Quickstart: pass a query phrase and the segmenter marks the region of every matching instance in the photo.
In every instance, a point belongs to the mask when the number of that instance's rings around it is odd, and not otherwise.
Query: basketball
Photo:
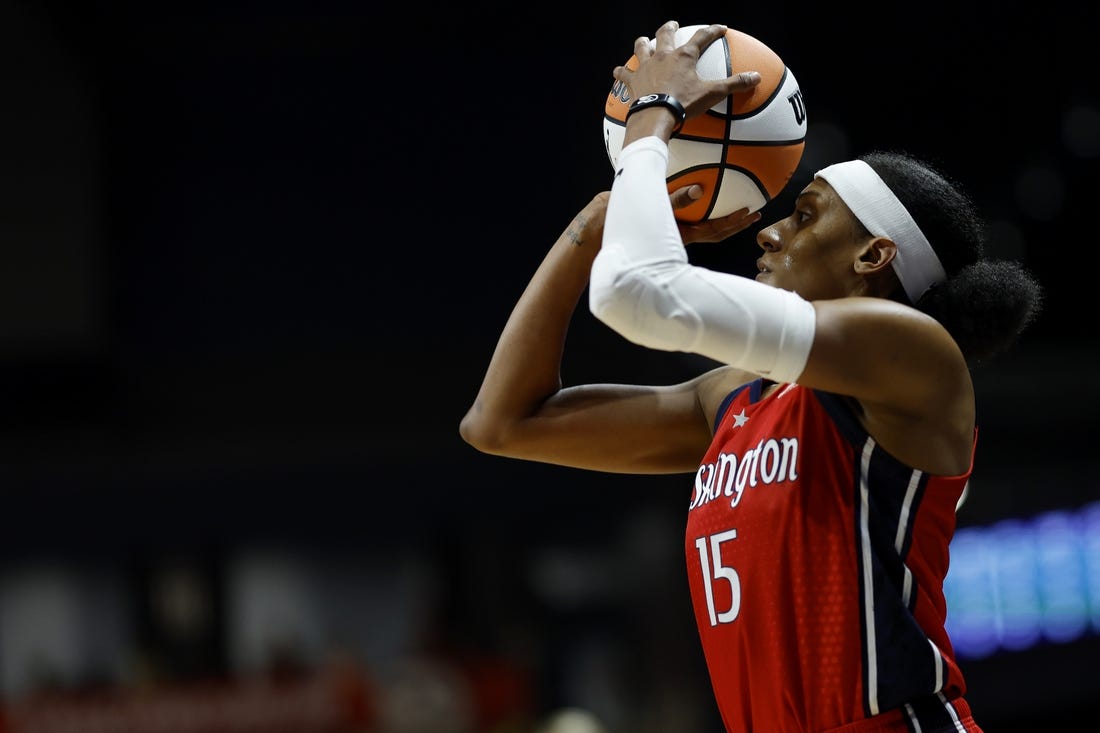
[[[731,28],[702,52],[697,67],[700,78],[717,80],[742,71],[759,71],[762,82],[748,91],[731,95],[700,115],[689,119],[669,142],[668,191],[692,184],[701,184],[705,196],[686,207],[674,211],[679,221],[694,222],[725,216],[743,207],[755,212],[780,193],[796,171],[804,149],[807,124],[805,107],[796,78],[777,53],[752,35]],[[617,169],[617,162],[625,132],[626,116],[631,100],[625,84],[616,81],[607,97],[603,122],[605,146],[613,169]],[[676,47],[686,42],[702,25],[681,27],[676,34]],[[637,69],[637,56],[631,56],[624,66]]]

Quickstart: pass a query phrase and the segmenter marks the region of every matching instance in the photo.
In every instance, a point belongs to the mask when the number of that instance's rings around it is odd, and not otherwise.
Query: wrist
[[[686,119],[686,112],[684,107],[676,98],[671,95],[660,93],[642,95],[632,103],[628,109],[625,118],[627,122],[637,113],[655,109],[662,109],[666,111],[665,117],[671,116],[674,123],[671,133],[672,136],[681,129]],[[652,112],[648,112],[645,116],[652,120],[656,115]]]

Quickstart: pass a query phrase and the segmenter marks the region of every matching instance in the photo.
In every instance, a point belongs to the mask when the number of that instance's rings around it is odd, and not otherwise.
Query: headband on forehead
[[[889,238],[898,246],[892,265],[911,303],[915,304],[931,286],[946,280],[946,273],[938,257],[906,208],[870,166],[862,160],[852,160],[828,166],[818,171],[815,176],[828,182],[853,213],[872,235]]]

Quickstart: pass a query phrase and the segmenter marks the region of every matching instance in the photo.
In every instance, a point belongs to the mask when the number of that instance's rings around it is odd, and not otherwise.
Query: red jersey
[[[757,379],[730,394],[720,408],[713,441],[697,472],[688,513],[685,544],[688,578],[701,642],[720,713],[728,733],[794,733],[842,730],[846,733],[979,731],[962,696],[966,687],[945,628],[946,606],[943,589],[957,504],[971,473],[938,477],[908,467],[880,448],[861,426],[842,397],[786,383],[762,399],[766,382]]]

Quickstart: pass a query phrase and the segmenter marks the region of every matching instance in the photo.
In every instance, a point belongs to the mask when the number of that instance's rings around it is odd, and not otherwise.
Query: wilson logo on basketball
[[[803,99],[799,89],[786,98],[789,104],[790,104],[794,112],[796,123],[800,126],[806,121],[806,112]]]
[[[620,81],[616,80],[611,89],[610,95],[621,103],[626,104],[630,101],[630,97],[628,93],[626,84]]]

